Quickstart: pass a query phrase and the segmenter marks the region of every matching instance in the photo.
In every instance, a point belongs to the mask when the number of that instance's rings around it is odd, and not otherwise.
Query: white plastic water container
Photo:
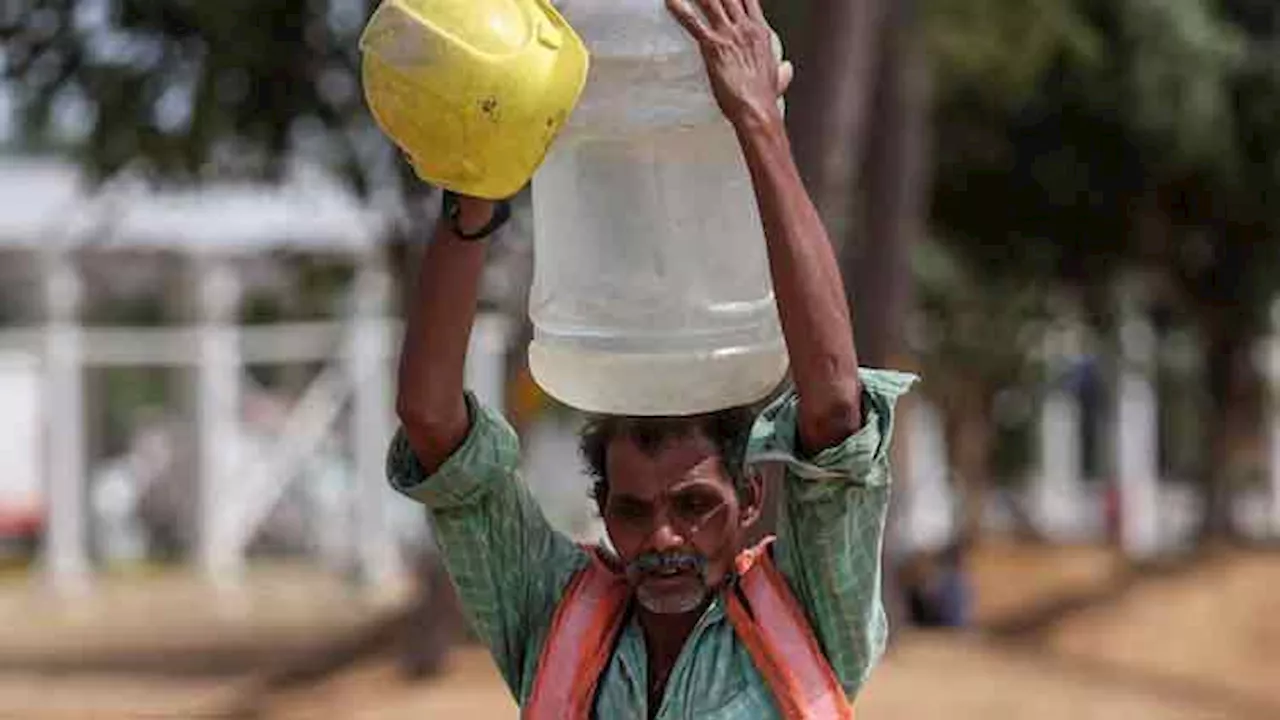
[[[535,277],[529,309],[536,332],[529,351],[532,374],[543,389],[565,404],[585,411],[638,416],[677,416],[703,413],[759,401],[784,379],[788,363],[771,282],[764,238],[751,181],[734,131],[714,102],[699,48],[659,0],[565,0],[557,5],[591,50],[588,87],[533,183],[535,223]]]

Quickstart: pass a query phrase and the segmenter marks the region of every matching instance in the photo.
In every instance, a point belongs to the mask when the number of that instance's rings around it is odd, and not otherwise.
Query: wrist
[[[510,220],[512,213],[510,201],[496,201],[464,196],[445,190],[442,197],[442,221],[455,237],[465,241],[477,241],[490,237]]]
[[[784,117],[778,108],[773,107],[762,111],[748,111],[741,113],[732,120],[732,124],[741,141],[744,145],[749,143],[754,144],[764,143],[771,144],[784,143],[788,142]]]
[[[457,197],[458,209],[458,221],[460,226],[467,231],[473,231],[484,227],[493,219],[497,208],[497,203],[490,200],[461,195]]]

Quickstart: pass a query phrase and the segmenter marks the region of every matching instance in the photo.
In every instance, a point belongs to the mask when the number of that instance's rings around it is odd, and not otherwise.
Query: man
[[[668,6],[701,46],[718,103],[735,128],[754,183],[795,387],[758,416],[739,408],[696,418],[598,418],[584,431],[583,452],[598,480],[594,492],[616,555],[581,548],[553,530],[517,476],[518,442],[509,425],[463,390],[463,369],[484,255],[483,243],[462,238],[486,235],[502,218],[502,206],[461,197],[452,205],[424,259],[417,303],[411,308],[402,361],[398,409],[404,426],[389,453],[388,472],[395,488],[429,507],[446,564],[478,634],[487,643],[510,689],[530,717],[687,718],[851,717],[850,705],[882,651],[887,628],[880,600],[880,554],[889,483],[888,455],[894,402],[913,382],[911,375],[859,370],[842,282],[831,244],[796,169],[777,102],[793,75],[789,64],[777,66],[759,0],[699,0],[700,14],[684,0],[670,0]],[[743,553],[746,534],[762,509],[761,463],[783,464],[785,495],[776,544]]]

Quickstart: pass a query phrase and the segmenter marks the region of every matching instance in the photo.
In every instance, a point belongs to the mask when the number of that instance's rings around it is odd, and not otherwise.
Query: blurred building
[[[362,204],[322,171],[302,168],[281,187],[221,183],[186,189],[158,188],[124,177],[92,189],[69,164],[54,160],[6,158],[0,165],[0,385],[12,399],[0,414],[5,480],[0,481],[0,530],[22,551],[38,545],[46,568],[62,587],[80,587],[97,564],[167,558],[199,563],[213,582],[233,584],[248,556],[266,553],[312,557],[375,585],[392,581],[429,536],[421,508],[389,491],[382,463],[392,429],[392,376],[401,331],[382,245],[389,217]],[[577,455],[575,415],[533,412],[525,423],[527,479],[556,522],[581,538],[600,536]],[[468,366],[468,382],[488,404],[504,408],[516,334],[511,309],[498,306],[479,319]],[[486,280],[492,296],[520,295],[519,267],[529,264],[525,245],[513,241]]]
[[[355,512],[355,553],[364,572],[382,576],[393,572],[389,490],[381,480],[381,461],[390,426],[390,375],[395,327],[379,245],[386,219],[354,199],[322,171],[301,169],[283,185],[215,184],[193,189],[158,189],[136,179],[121,178],[92,189],[71,166],[54,160],[9,158],[0,163],[0,317],[4,383],[27,390],[5,416],[14,445],[7,496],[24,492],[26,507],[44,511],[25,528],[39,537],[48,569],[59,582],[75,586],[88,575],[93,550],[108,557],[140,555],[143,536],[127,522],[131,512],[145,526],[148,545],[191,555],[212,574],[234,574],[252,541],[293,549],[309,545],[333,546],[339,518],[331,517],[312,533],[289,507],[300,503]],[[339,278],[325,306],[304,319],[286,317],[292,301],[304,294],[295,269],[301,261],[331,266]],[[254,306],[276,307],[277,321],[248,325]],[[334,482],[347,486],[346,502],[334,503]],[[293,387],[270,368],[294,368]]]

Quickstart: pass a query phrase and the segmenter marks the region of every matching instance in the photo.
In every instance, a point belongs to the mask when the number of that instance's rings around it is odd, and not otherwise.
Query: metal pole
[[[85,437],[83,403],[82,335],[78,315],[83,290],[73,256],[64,251],[52,251],[44,263],[46,315],[44,338],[45,350],[45,392],[49,410],[46,423],[45,454],[48,477],[48,543],[45,553],[46,571],[55,590],[64,594],[77,594],[86,588],[89,578],[87,545]]]

